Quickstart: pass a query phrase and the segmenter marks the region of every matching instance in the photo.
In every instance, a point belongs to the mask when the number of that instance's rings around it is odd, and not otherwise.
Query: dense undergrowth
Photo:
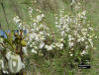
[[[26,11],[25,15],[20,17],[20,13],[19,16],[17,13],[15,17],[11,19],[11,24],[13,21],[13,25],[15,25],[17,29],[20,29],[27,30],[28,33],[25,38],[25,41],[27,41],[27,46],[23,48],[24,58],[23,62],[25,65],[25,69],[24,67],[23,71],[33,74],[50,75],[72,75],[77,73],[78,70],[79,72],[78,65],[79,64],[91,64],[92,59],[91,57],[95,46],[93,42],[93,38],[96,37],[92,23],[90,17],[89,13],[86,9],[85,4],[83,1],[79,1],[72,3],[69,2],[71,1],[67,1],[63,0],[63,2],[57,2],[58,0],[56,2],[57,5],[58,3],[64,4],[62,7],[54,4],[52,3],[54,2],[47,2],[44,0],[40,1],[36,0],[38,1],[31,1],[29,2],[34,4],[33,5],[26,1],[23,2],[27,4],[27,7],[25,7],[24,5],[23,10]],[[65,9],[65,1],[67,5],[67,6]],[[45,3],[43,4],[42,5],[42,1]],[[83,72],[83,70],[79,70],[82,72]],[[68,7],[71,7],[69,10]],[[20,11],[23,13],[25,12]],[[22,2],[18,2],[21,3],[23,3]],[[87,60],[87,62],[84,61]]]

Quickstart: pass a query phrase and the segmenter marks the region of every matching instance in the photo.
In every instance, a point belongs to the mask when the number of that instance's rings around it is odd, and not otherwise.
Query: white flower
[[[71,5],[75,3],[77,1],[73,0],[72,0]]]
[[[38,33],[42,35],[45,33],[41,31]]]
[[[36,36],[35,39],[37,41],[39,41],[40,40],[38,36]]]
[[[81,54],[82,55],[86,55],[87,54],[86,50],[83,50]]]
[[[30,7],[27,9],[29,9],[29,13],[30,15],[33,11],[34,10]]]
[[[85,37],[87,34],[87,32],[82,32],[82,33]]]
[[[74,43],[73,42],[69,42],[69,46],[70,48],[74,46]]]
[[[43,17],[45,17],[45,15],[43,14],[40,15]]]
[[[68,35],[68,38],[72,38],[72,36],[70,35]]]
[[[86,40],[82,37],[81,40],[82,41]]]
[[[35,54],[37,54],[37,51],[33,49],[30,51]]]
[[[30,33],[29,36],[29,40],[32,41],[32,39],[36,39],[37,38],[37,34],[35,33]]]
[[[86,49],[88,49],[88,47],[90,46],[86,45]]]
[[[59,40],[62,42],[65,40],[62,38]]]
[[[39,37],[41,38],[39,39],[43,41],[46,40],[45,36],[41,36],[43,37]]]
[[[77,38],[77,42],[83,42],[85,39],[85,37],[82,37],[78,39]]]
[[[61,29],[61,25],[56,25],[57,28]]]
[[[53,47],[51,46],[45,45],[45,47],[48,51],[53,49]]]
[[[56,43],[56,45],[55,43],[56,47],[60,48],[61,49],[62,49],[64,45],[62,44],[64,43]]]
[[[36,24],[38,23],[33,23],[34,26],[38,25]]]
[[[55,24],[57,25],[58,23],[56,20]]]
[[[93,28],[91,27],[88,28],[92,31],[93,31]]]
[[[41,14],[36,17],[37,18],[37,22],[43,21],[42,20],[44,16],[44,14]]]
[[[38,49],[38,46],[34,46],[34,49]]]
[[[29,55],[27,53],[27,47],[23,47],[23,49],[22,50],[25,55]]]
[[[60,24],[63,24],[64,22],[64,17],[60,18]]]
[[[69,41],[71,41],[75,39],[76,38],[71,37],[73,38],[69,38]]]
[[[80,42],[81,40],[82,39],[78,39],[77,42]]]
[[[73,54],[70,54],[70,56],[73,56]]]
[[[82,15],[84,15],[85,17],[86,13],[86,11],[85,9],[82,13]]]
[[[69,26],[68,28],[67,26],[66,32],[69,32],[70,30]]]
[[[61,34],[61,36],[64,36],[65,35],[65,31],[62,31]]]
[[[42,19],[41,15],[38,15],[37,17],[37,21],[40,22]]]
[[[62,42],[60,45],[60,49],[62,49],[64,45],[63,44]]]
[[[37,9],[35,10],[41,13],[41,10]],[[35,1],[36,1],[37,0],[35,0]]]
[[[42,49],[44,47],[45,43],[43,42],[41,42],[39,48]]]
[[[31,47],[33,47],[31,43],[30,46]]]
[[[96,39],[99,37],[95,36]]]
[[[8,71],[3,70],[4,75],[5,74],[8,74]]]
[[[8,61],[8,67],[10,72],[12,73],[16,73],[20,72],[20,71],[23,67],[23,62],[22,64],[21,57],[20,56],[15,54],[14,56],[13,53],[10,57],[10,59]]]
[[[17,23],[21,22],[20,21],[19,17],[17,16],[12,19]]]

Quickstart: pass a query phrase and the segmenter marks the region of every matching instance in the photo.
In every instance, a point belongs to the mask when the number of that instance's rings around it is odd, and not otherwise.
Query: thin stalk
[[[9,25],[8,20],[6,15],[5,8],[3,4],[3,0],[1,0],[0,3],[3,10],[4,15],[7,25],[9,31]]]

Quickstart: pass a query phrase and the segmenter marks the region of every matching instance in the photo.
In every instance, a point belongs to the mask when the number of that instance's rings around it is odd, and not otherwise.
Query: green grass
[[[99,41],[99,24],[98,26],[99,18],[99,0],[86,0],[88,1],[87,4],[87,10],[88,10],[90,14],[88,15],[90,15],[92,19],[91,19],[93,24],[92,24],[96,31],[97,32],[95,32],[98,37],[98,39],[94,41],[95,43],[96,50],[94,52],[93,57],[92,68],[88,70],[83,70],[83,73],[82,74],[77,72],[77,74],[75,75],[99,75],[99,43],[98,45]],[[10,29],[16,29],[16,26],[14,22],[13,24],[12,18],[17,15],[19,14],[14,10],[15,8],[11,2],[9,1],[11,0],[3,0],[4,2],[5,9],[7,17],[9,24]],[[36,5],[34,5],[34,6],[30,4],[26,5],[28,4],[21,4],[19,3],[25,2],[29,2],[29,0],[12,0],[18,2],[17,7],[18,5],[17,9],[18,7],[19,12],[22,17],[23,20],[28,22],[29,25],[29,20],[27,10],[28,6],[31,6],[35,8],[36,7],[38,6]],[[0,23],[2,24],[2,28],[5,29],[7,29],[7,25],[5,19],[4,14],[2,10],[2,8],[0,5]],[[53,23],[54,19],[50,19],[53,18],[53,12],[50,11],[50,12],[46,14],[47,16],[47,21],[49,25],[51,24],[50,28],[51,26],[51,28],[53,27],[54,29],[54,25]],[[70,11],[69,6],[66,6],[68,5],[64,3],[64,7],[66,7],[67,11]],[[44,13],[46,12],[45,10]],[[35,16],[35,11],[34,14]]]

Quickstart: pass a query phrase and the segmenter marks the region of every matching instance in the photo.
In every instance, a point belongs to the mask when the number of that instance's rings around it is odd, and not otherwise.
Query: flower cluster
[[[13,53],[10,49],[10,47],[7,46],[9,45],[5,43],[5,45],[7,45],[6,51],[9,51],[5,53],[3,53],[7,56],[5,57],[8,61],[8,65],[6,69],[5,70],[5,66],[4,57],[1,58],[0,63],[1,69],[6,73],[8,73],[7,69],[9,68],[9,71],[12,73],[17,73],[22,70],[21,69],[25,68],[26,62],[28,62],[29,66],[31,65],[29,64],[34,62],[30,59],[34,57],[30,55],[32,55],[40,57],[44,56],[44,58],[48,57],[47,61],[52,55],[52,57],[56,55],[55,60],[57,63],[57,57],[61,59],[67,56],[68,60],[65,58],[67,63],[68,63],[69,59],[71,62],[69,63],[75,63],[71,60],[75,60],[76,58],[82,60],[83,57],[89,55],[90,55],[92,49],[94,48],[93,39],[95,35],[94,32],[94,30],[88,17],[87,16],[88,13],[87,12],[84,8],[82,11],[82,5],[81,3],[74,0],[72,0],[71,6],[73,6],[73,11],[74,11],[71,15],[65,14],[65,9],[62,9],[57,15],[56,13],[54,17],[55,21],[55,26],[53,27],[57,27],[53,31],[46,22],[46,15],[43,13],[38,9],[34,9],[31,7],[28,8],[29,20],[30,20],[28,25],[28,23],[22,21],[19,16],[15,16],[13,19],[13,20],[19,29],[20,31],[17,30],[14,35],[16,35],[15,36],[14,40],[10,39],[8,42],[6,37],[6,41],[12,45],[11,47],[12,50],[13,48]],[[28,56],[28,59],[30,57],[29,61],[25,61],[27,58],[23,58],[23,54]],[[23,30],[25,30],[29,33],[26,35],[22,35],[24,34]],[[3,43],[4,39],[2,38],[0,38],[0,43]],[[3,51],[3,46],[1,45],[0,49]],[[34,11],[37,12],[35,15],[34,17],[33,14]],[[2,34],[5,34],[2,32],[1,30]],[[63,61],[61,61],[63,65]],[[25,39],[25,40],[22,39],[26,38]],[[26,40],[27,42],[27,43],[25,42]],[[23,45],[22,46],[22,47],[19,46]],[[16,48],[20,47],[19,48],[19,49]],[[22,51],[22,56],[21,54]],[[3,54],[2,52],[1,54]],[[52,61],[54,61],[53,59]],[[45,60],[46,62],[46,59]],[[34,67],[34,64],[33,65]]]
[[[22,27],[21,18],[20,20],[19,16],[15,16],[13,19],[13,20],[18,26],[16,27],[21,28]]]
[[[86,10],[81,10],[82,6],[81,3],[77,2],[79,3],[74,2],[74,13],[70,15],[65,14],[65,11],[66,10],[62,9],[59,14],[55,14],[54,19],[55,17],[55,24],[56,30],[54,31],[51,30],[49,26],[46,22],[45,19],[46,19],[46,15],[42,13],[39,9],[32,9],[30,6],[28,10],[30,20],[31,20],[30,24],[28,26],[27,24],[22,26],[21,20],[17,16],[13,19],[19,27],[21,26],[27,28],[28,32],[28,35],[26,37],[27,42],[27,46],[23,48],[23,51],[26,55],[29,51],[33,56],[33,54],[40,55],[45,55],[49,52],[54,52],[53,54],[55,55],[55,51],[62,51],[61,53],[65,51],[67,51],[67,55],[71,56],[70,57],[70,58],[74,58],[73,61],[75,58],[79,58],[89,54],[90,52],[94,47],[93,41],[93,37],[95,36],[93,32],[94,32],[94,30],[88,17],[87,18],[87,14],[88,14]],[[33,16],[33,11],[36,11],[38,15]]]
[[[86,10],[80,11],[75,14],[77,15],[65,15],[64,11],[65,11],[64,9],[60,11],[60,15],[56,14],[55,17],[55,21],[56,19],[55,23],[57,30],[58,35],[60,35],[60,36],[57,41],[57,37],[55,36],[55,32],[50,30],[50,29],[46,23],[46,22],[42,21],[45,19],[45,16],[40,10],[36,11],[41,13],[35,17],[32,16],[32,12],[35,10],[30,7],[29,8],[29,15],[31,19],[31,25],[28,25],[27,28],[28,32],[29,30],[28,34],[29,32],[27,39],[28,40],[27,49],[31,50],[32,53],[38,54],[38,53],[43,51],[44,50],[48,51],[51,50],[64,50],[65,46],[66,43],[70,50],[70,55],[74,55],[74,53],[71,53],[77,50],[80,50],[80,54],[83,55],[87,53],[90,48],[93,48],[93,44],[92,39],[94,35],[92,35],[93,29],[88,20],[87,15],[86,17],[87,12]],[[19,23],[19,27],[21,24],[20,19],[17,16],[13,19],[18,25]],[[67,39],[68,37],[67,42],[65,41],[67,36]],[[78,2],[78,7],[80,5]],[[75,6],[76,8],[77,6],[77,5]],[[77,10],[79,10],[78,8]]]
[[[58,48],[58,49],[62,49],[63,48],[63,44],[62,43],[57,41],[55,37],[55,33],[54,32],[50,32],[51,30],[50,29],[45,22],[42,22],[43,18],[44,20],[45,15],[41,13],[41,14],[36,16],[35,18],[31,17],[32,15],[31,11],[30,13],[31,9],[29,12],[32,22],[31,28],[29,30],[28,40],[29,39],[27,46],[28,45],[27,47],[29,50],[30,48],[32,53],[36,53],[36,54],[43,51],[44,50],[48,51]]]
[[[90,22],[88,18],[87,17],[87,11],[85,10],[80,11],[75,14],[77,15],[70,15],[72,16],[68,15],[64,15],[64,10],[62,10],[61,9],[60,14],[59,18],[57,15],[55,15],[56,21],[55,23],[57,28],[58,33],[60,33],[61,39],[63,39],[64,42],[66,37],[68,38],[66,43],[68,44],[67,46],[69,47],[70,53],[69,51],[70,55],[71,56],[75,56],[75,52],[76,54],[79,50],[79,54],[78,55],[80,54],[82,56],[88,54],[88,53],[92,48],[93,50],[94,44],[93,46],[93,41],[92,41],[95,35],[93,33],[94,30],[93,27],[92,27]]]

